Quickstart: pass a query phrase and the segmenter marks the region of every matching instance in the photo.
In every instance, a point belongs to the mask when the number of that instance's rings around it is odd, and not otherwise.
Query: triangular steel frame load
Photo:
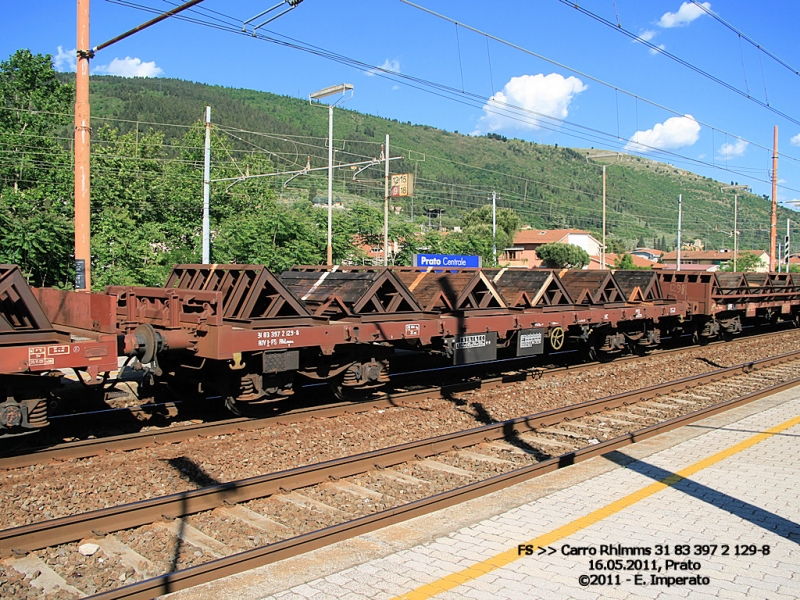
[[[483,271],[503,297],[505,303],[508,307],[524,309],[538,307],[571,306],[573,303],[555,271],[542,269],[484,269]]]
[[[773,289],[773,283],[768,273],[758,273],[748,272],[743,274],[747,286],[751,293],[754,291],[763,294],[771,293]]]
[[[625,295],[609,271],[567,270],[560,273],[560,279],[575,304],[602,305],[608,304],[625,303]]]
[[[800,291],[800,275],[789,273],[769,273],[769,275],[773,291],[780,300],[785,301],[795,298]]]
[[[18,266],[9,264],[0,264],[0,345],[27,343],[43,343],[57,341],[57,335],[52,324],[36,299],[31,289]]]
[[[614,271],[613,274],[614,279],[624,294],[627,302],[634,303],[652,303],[662,300],[662,296],[657,273],[650,270],[632,270],[628,271]]]
[[[795,288],[800,288],[800,278],[790,273],[768,273],[771,284],[776,290],[785,291],[799,291]]]
[[[314,315],[334,319],[357,317],[363,320],[390,320],[404,318],[422,312],[412,294],[390,270],[383,268],[361,269],[350,269],[346,267],[341,269],[299,270],[286,271],[280,275],[280,279],[288,289],[296,293]]]
[[[184,264],[173,267],[164,288],[199,291],[220,292],[223,296],[223,318],[239,322],[263,325],[265,321],[295,319],[308,320],[311,315],[301,301],[288,289],[263,265],[198,265]]]
[[[716,298],[741,296],[750,293],[750,287],[746,278],[742,273],[728,272],[718,272],[714,274],[715,278],[712,294],[712,296]]]
[[[506,305],[501,295],[482,271],[477,269],[445,270],[406,268],[394,268],[392,271],[408,289],[424,312],[443,313],[505,309]]]

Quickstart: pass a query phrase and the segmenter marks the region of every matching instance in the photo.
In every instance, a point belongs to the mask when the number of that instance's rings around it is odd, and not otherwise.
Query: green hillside
[[[96,290],[110,284],[160,285],[173,264],[202,260],[204,106],[212,106],[210,216],[212,262],[261,263],[278,272],[294,264],[324,264],[327,252],[327,211],[318,208],[327,198],[327,109],[304,100],[175,80],[94,77],[91,82],[92,126],[91,193],[91,284]],[[519,226],[587,229],[600,238],[602,225],[601,160],[607,165],[609,251],[616,252],[642,245],[672,249],[676,241],[678,194],[684,195],[684,240],[701,239],[707,248],[731,247],[733,192],[721,192],[722,183],[644,159],[622,155],[591,158],[603,151],[540,145],[492,134],[479,138],[362,114],[339,107],[335,111],[335,162],[349,167],[335,170],[332,257],[339,264],[360,264],[372,261],[371,250],[382,247],[384,181],[381,148],[387,134],[391,136],[392,173],[414,173],[417,184],[413,198],[393,199],[388,231],[395,248],[388,258],[391,264],[409,264],[411,253],[421,250],[482,255],[486,264],[495,264],[494,247],[509,247]],[[71,287],[74,276],[72,76],[54,72],[51,58],[20,50],[0,66],[0,262],[19,264],[33,284]],[[770,202],[743,193],[740,202],[741,248],[767,248]],[[488,197],[495,191],[499,205],[497,239],[493,239]]]
[[[560,148],[497,136],[475,137],[363,114],[337,107],[335,114],[336,160],[347,163],[378,156],[386,133],[390,135],[392,156],[402,154],[405,160],[392,162],[392,172],[416,172],[415,222],[427,223],[423,208],[445,208],[443,223],[447,228],[459,224],[461,215],[487,202],[488,194],[496,189],[500,206],[516,209],[523,223],[536,227],[580,227],[600,236],[602,225],[602,189],[600,164],[607,164],[607,230],[610,237],[619,239],[630,249],[640,241],[672,248],[676,242],[678,193],[683,195],[685,241],[700,238],[708,248],[732,247],[730,232],[733,228],[733,193],[719,190],[729,182],[718,182],[668,165],[626,155],[587,162],[586,157],[599,150]],[[93,116],[109,119],[108,123],[123,132],[136,128],[160,127],[168,138],[178,130],[148,123],[189,125],[202,116],[205,104],[212,105],[212,122],[220,127],[241,129],[230,142],[235,151],[252,153],[256,147],[268,152],[277,171],[301,169],[310,154],[312,167],[327,166],[327,111],[304,100],[249,90],[224,88],[171,79],[128,79],[113,77],[94,77],[91,84]],[[770,203],[760,196],[739,193],[740,247],[767,249]],[[350,172],[336,171],[336,194],[382,199],[382,167],[374,167],[364,177],[368,182],[353,182]],[[275,179],[273,187],[278,197],[293,200],[325,192],[325,172],[316,176],[294,179],[288,189],[282,187],[283,180]],[[404,217],[410,219],[411,201],[402,201]],[[781,208],[780,221],[793,214]]]

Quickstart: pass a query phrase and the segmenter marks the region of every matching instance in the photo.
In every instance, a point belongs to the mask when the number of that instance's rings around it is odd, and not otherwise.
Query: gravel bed
[[[24,575],[0,563],[0,597],[5,598],[19,600],[74,600],[76,596],[63,590],[46,594],[40,589],[30,585],[31,578]]]
[[[135,571],[119,563],[115,557],[110,557],[100,550],[90,556],[85,556],[78,551],[79,543],[71,543],[54,548],[44,549],[33,553],[45,562],[69,584],[89,595],[95,594],[105,590],[112,589],[135,581]]]
[[[528,381],[500,389],[462,393],[450,400],[423,400],[398,407],[286,425],[272,425],[262,430],[187,440],[181,443],[52,464],[42,464],[0,473],[0,501],[5,509],[0,516],[1,529],[168,494],[290,468],[474,427],[485,423],[517,417],[654,384],[680,376],[693,375],[794,350],[800,340],[800,331],[789,331],[769,339],[749,338],[726,344],[693,348],[675,355],[652,356],[629,362],[612,362],[591,371],[567,372],[542,380]],[[550,455],[554,450],[548,446],[541,450]],[[429,469],[423,478],[430,479]]]
[[[194,515],[185,518],[185,522],[230,548],[232,553],[244,551],[270,543],[269,537],[260,534],[264,533],[249,526],[238,519],[215,510]]]
[[[207,562],[215,558],[201,549],[177,537],[161,527],[148,525],[130,530],[118,532],[114,534],[120,541],[134,551],[152,562],[159,573],[165,573],[186,568]]]
[[[451,454],[437,456],[434,460],[455,467],[476,473],[482,479],[513,470],[517,468],[515,464],[498,463],[487,461],[478,460]]]
[[[264,499],[259,499],[243,504],[248,508],[269,518],[283,525],[288,529],[284,532],[275,532],[281,539],[320,529],[340,522],[342,514],[323,512],[311,507],[303,507],[277,497],[272,497]]]
[[[431,486],[426,480],[419,483],[397,481],[382,475],[387,472],[390,473],[394,472],[391,468],[381,472],[371,472],[359,475],[349,479],[351,481],[368,489],[384,494],[385,496],[395,498],[404,503],[408,502],[431,495]]]
[[[303,490],[303,494],[317,501],[335,508],[351,519],[377,512],[397,505],[398,501],[393,497],[381,492],[381,498],[368,498],[330,486],[315,486]]]

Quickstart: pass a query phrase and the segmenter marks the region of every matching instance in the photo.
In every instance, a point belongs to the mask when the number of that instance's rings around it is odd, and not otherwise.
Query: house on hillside
[[[544,244],[555,243],[573,244],[582,248],[591,256],[600,256],[601,242],[585,231],[568,229],[551,230],[523,229],[515,234],[512,248],[506,248],[500,260],[502,264],[513,267],[523,267],[532,268],[541,266],[542,262],[536,254],[536,249]]]
[[[685,250],[681,252],[681,270],[690,270],[717,271],[733,261],[734,253],[729,250],[718,251],[708,250],[697,251]],[[750,254],[757,256],[761,264],[756,272],[768,272],[769,268],[770,258],[767,252],[759,250],[739,250],[739,256]],[[677,250],[663,254],[661,267],[665,269],[677,269]]]

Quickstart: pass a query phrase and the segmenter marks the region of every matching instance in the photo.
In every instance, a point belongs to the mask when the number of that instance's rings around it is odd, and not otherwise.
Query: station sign
[[[407,173],[403,174],[397,174],[391,175],[391,197],[409,197],[414,195],[414,175],[411,173]]]
[[[482,264],[481,256],[471,255],[428,254],[413,254],[413,266],[418,267],[451,268],[480,268]]]

